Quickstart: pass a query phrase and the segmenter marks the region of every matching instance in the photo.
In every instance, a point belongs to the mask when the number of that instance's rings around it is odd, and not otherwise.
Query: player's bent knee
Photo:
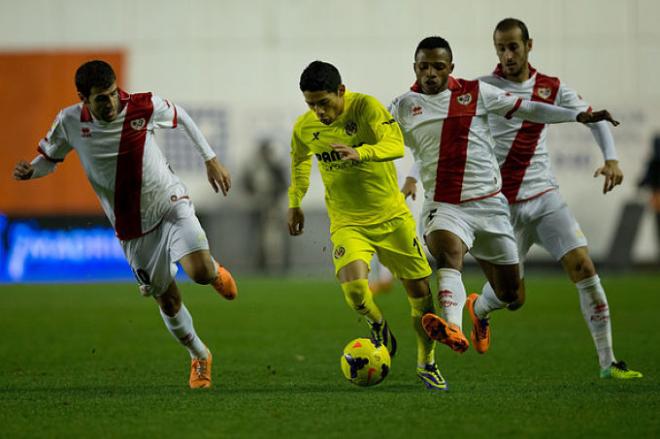
[[[408,296],[414,298],[419,298],[431,295],[431,292],[429,284],[429,279],[427,276],[426,278],[416,279],[401,279],[403,285],[405,289]]]
[[[589,257],[587,257],[577,261],[572,268],[572,277],[578,280],[586,279],[592,277],[596,275],[595,267],[592,261]]]
[[[586,247],[582,247],[573,250],[566,254],[562,259],[562,265],[573,282],[575,282],[589,278],[596,275],[596,270],[594,264],[589,255]]]
[[[357,310],[365,306],[365,304],[370,294],[367,279],[361,279],[359,280],[351,281],[343,283],[341,285],[345,300],[350,307]]]

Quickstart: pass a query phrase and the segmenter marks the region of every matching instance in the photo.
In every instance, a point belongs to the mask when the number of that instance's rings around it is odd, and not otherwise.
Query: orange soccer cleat
[[[422,318],[422,326],[429,337],[436,341],[447,345],[453,350],[460,353],[464,353],[469,347],[469,342],[460,329],[456,324],[448,323],[442,318],[432,313],[427,313]]]
[[[480,295],[473,293],[468,296],[466,303],[470,317],[471,317],[473,325],[473,329],[470,334],[471,339],[475,349],[477,352],[482,354],[489,350],[491,334],[489,320],[487,319],[479,319],[474,312],[474,303]]]
[[[218,276],[211,284],[218,293],[224,298],[228,300],[232,300],[236,298],[238,291],[236,283],[230,272],[225,268],[221,265],[216,262]]]
[[[208,355],[206,359],[200,359],[196,358],[192,359],[190,377],[189,382],[190,388],[194,389],[199,388],[207,388],[211,387],[211,378],[212,356],[209,350]]]

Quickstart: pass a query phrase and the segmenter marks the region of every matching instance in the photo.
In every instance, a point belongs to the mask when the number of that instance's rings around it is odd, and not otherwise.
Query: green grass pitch
[[[529,275],[527,304],[519,311],[494,313],[492,350],[482,356],[471,350],[459,356],[440,344],[436,351],[440,367],[451,388],[447,393],[429,393],[415,377],[415,342],[409,319],[409,309],[401,286],[377,298],[400,344],[390,376],[377,388],[358,388],[345,381],[338,366],[341,349],[350,339],[368,334],[366,326],[347,308],[337,284],[332,281],[239,279],[240,293],[235,303],[222,300],[210,288],[183,283],[184,300],[193,315],[197,331],[214,353],[214,388],[194,391],[187,388],[188,356],[165,329],[153,300],[141,298],[135,286],[126,284],[0,286],[0,437],[262,437],[266,438],[357,437],[364,438],[465,437],[660,437],[660,382],[658,375],[660,356],[660,333],[657,322],[660,305],[660,275],[603,276],[611,310],[616,355],[646,375],[642,380],[624,382],[599,379],[595,350],[579,309],[576,291],[564,277]],[[466,277],[469,292],[480,288],[480,277]],[[466,315],[465,331],[471,326]]]

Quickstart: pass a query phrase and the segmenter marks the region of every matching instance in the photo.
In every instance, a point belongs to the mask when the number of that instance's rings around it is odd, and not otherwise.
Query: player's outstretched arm
[[[15,180],[27,180],[31,178],[34,173],[34,167],[26,161],[22,160],[16,164],[13,172],[13,176]]]
[[[215,192],[221,191],[225,197],[231,187],[231,178],[229,172],[217,159],[217,156],[205,161],[208,180]]]
[[[605,179],[603,187],[603,195],[610,191],[616,186],[621,184],[624,176],[622,171],[619,167],[617,160],[606,160],[603,166],[599,167],[594,174],[594,178],[603,175]]]
[[[619,122],[615,120],[607,110],[592,111],[586,111],[578,112],[577,110],[554,105],[543,102],[539,102],[515,97],[507,93],[502,90],[480,81],[480,95],[484,101],[488,112],[493,112],[508,119],[514,117],[533,122],[548,124],[571,122],[579,122],[587,124],[596,123],[602,121],[608,121],[614,126],[618,126]]]
[[[288,213],[287,217],[289,232],[291,236],[295,236],[303,234],[304,228],[304,214],[302,208],[298,207],[292,207],[288,209]]]
[[[601,110],[592,112],[585,111],[578,114],[576,120],[581,123],[596,123],[602,121],[606,121],[610,122],[614,126],[618,126],[620,123],[612,117],[608,110]]]

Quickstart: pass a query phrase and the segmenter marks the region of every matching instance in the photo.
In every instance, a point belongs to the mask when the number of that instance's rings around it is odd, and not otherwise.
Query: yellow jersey
[[[403,196],[399,189],[396,170],[392,161],[404,156],[404,143],[400,128],[386,108],[371,96],[347,91],[344,95],[344,110],[332,124],[324,125],[311,110],[299,117],[293,129],[291,148],[292,175],[289,190],[289,207],[299,207],[308,188],[312,157],[316,156],[325,189],[325,200],[331,225],[331,233],[343,226],[379,224],[409,212]],[[331,144],[344,144],[355,148],[360,157],[360,161],[342,160],[339,154],[332,149]]]

